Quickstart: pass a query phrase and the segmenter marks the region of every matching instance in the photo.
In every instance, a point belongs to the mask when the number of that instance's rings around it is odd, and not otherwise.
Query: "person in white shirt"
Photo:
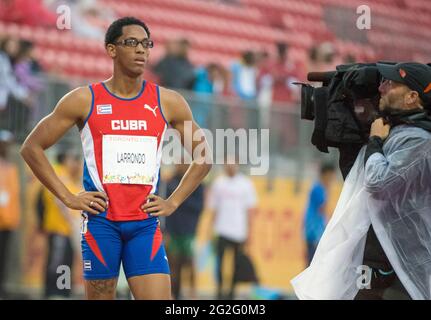
[[[217,298],[221,299],[225,298],[229,299],[233,299],[236,282],[233,275],[230,284],[230,288],[227,296],[222,295],[223,282],[222,271],[223,259],[226,249],[234,251],[233,265],[231,270],[235,270],[238,254],[243,246],[247,244],[249,232],[249,226],[251,219],[250,215],[253,213],[257,200],[255,189],[251,180],[243,174],[239,173],[237,164],[225,164],[225,175],[218,177],[215,181],[208,195],[208,205],[212,215],[212,224],[214,228],[214,234],[216,238],[217,280]]]

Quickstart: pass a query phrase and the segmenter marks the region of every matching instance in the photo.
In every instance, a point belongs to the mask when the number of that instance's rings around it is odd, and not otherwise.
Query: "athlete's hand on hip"
[[[164,199],[156,195],[152,194],[150,194],[147,198],[147,203],[141,206],[141,209],[146,213],[153,217],[158,216],[168,216],[172,214],[176,209],[176,206],[167,199],[167,200]]]
[[[76,210],[81,210],[93,214],[98,214],[102,212],[106,211],[108,204],[108,199],[107,195],[103,192],[85,192],[85,191],[66,199],[65,204],[68,208]]]

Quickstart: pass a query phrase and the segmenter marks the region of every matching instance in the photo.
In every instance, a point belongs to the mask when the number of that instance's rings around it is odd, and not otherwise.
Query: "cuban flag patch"
[[[97,114],[112,114],[112,105],[110,104],[105,104],[101,105],[97,105]]]

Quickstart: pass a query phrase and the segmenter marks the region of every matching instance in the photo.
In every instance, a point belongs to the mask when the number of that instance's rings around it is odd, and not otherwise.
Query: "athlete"
[[[105,38],[106,53],[113,59],[113,75],[108,80],[85,87],[80,87],[66,94],[58,103],[53,112],[41,120],[25,141],[21,149],[21,154],[39,180],[68,207],[83,212],[82,241],[83,268],[87,299],[114,299],[119,269],[122,263],[130,288],[135,299],[171,299],[169,268],[159,226],[158,216],[169,216],[196,188],[211,168],[211,156],[204,136],[194,121],[188,104],[180,94],[143,80],[142,76],[153,44],[149,30],[145,23],[133,17],[126,17],[114,21],[107,30]],[[58,178],[43,151],[58,141],[75,124],[80,131],[84,156],[84,192],[72,194]],[[185,149],[193,156],[193,160],[178,187],[167,200],[156,195],[164,133],[169,124],[178,131]],[[186,141],[185,128],[187,120],[191,123],[192,133],[203,138],[198,141]],[[194,149],[201,151],[194,156]]]

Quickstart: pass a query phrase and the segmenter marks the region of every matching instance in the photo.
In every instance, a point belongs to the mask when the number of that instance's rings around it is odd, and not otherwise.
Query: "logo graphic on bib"
[[[145,104],[144,107],[145,109],[149,110],[153,113],[156,118],[157,114],[156,116],[156,109],[158,108],[157,104],[154,108],[152,108],[147,104]]]

